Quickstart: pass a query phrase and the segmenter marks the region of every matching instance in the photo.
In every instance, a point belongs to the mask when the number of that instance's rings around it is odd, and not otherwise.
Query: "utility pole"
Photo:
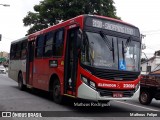
[[[2,35],[0,33],[0,40],[1,42]]]
[[[143,43],[141,47],[143,51],[145,48],[146,50],[146,45]],[[146,38],[146,35],[141,34],[140,36],[142,41],[142,38],[143,40],[145,36]]]
[[[142,53],[143,53],[147,60],[146,73],[147,75],[148,62],[149,59],[148,59],[147,55],[143,52],[142,51],[142,50],[146,49],[146,47],[145,43],[142,43],[141,48],[141,54]],[[146,37],[146,35],[140,34],[141,40],[145,38],[143,37]]]
[[[141,34],[141,40],[145,38],[143,37],[146,37],[146,35]]]
[[[148,72],[152,72],[147,70],[149,69],[148,68],[149,64],[148,66],[149,62],[148,64],[149,60],[146,54],[144,53],[146,52],[142,52],[146,58],[147,59],[146,64],[147,62],[146,69],[146,75]]]

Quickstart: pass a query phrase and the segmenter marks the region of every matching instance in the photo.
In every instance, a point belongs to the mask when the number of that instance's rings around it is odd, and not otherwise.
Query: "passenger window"
[[[62,56],[63,52],[64,42],[64,30],[60,30],[55,33],[55,38],[53,48],[53,55],[56,56]]]
[[[16,44],[16,50],[14,51],[16,51],[15,55],[15,59],[20,59],[20,54],[21,56],[20,52],[21,54],[21,43],[17,43],[19,44]]]
[[[16,56],[16,44],[12,44],[11,46],[10,57],[11,60],[14,60]]]
[[[27,49],[26,51],[27,45],[27,41],[23,41],[25,42],[22,42],[22,46],[21,55],[21,59],[25,59],[27,54]]]
[[[44,41],[44,35],[41,35],[37,37],[36,46],[36,57],[43,57],[43,53]]]
[[[45,57],[49,57],[53,55],[53,51],[52,53],[53,49],[53,43],[54,33],[52,32],[50,32],[46,34],[45,37],[45,42],[44,55]]]

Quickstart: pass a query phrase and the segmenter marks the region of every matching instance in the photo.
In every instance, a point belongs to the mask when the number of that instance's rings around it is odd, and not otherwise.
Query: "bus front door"
[[[78,51],[76,47],[77,34],[79,29],[77,28],[71,28],[73,29],[68,29],[67,32],[66,48],[65,59],[65,66],[64,70],[65,68],[64,79],[64,94],[75,96],[76,90],[76,85],[77,73],[78,57]]]
[[[33,82],[33,69],[34,55],[34,41],[30,41],[28,44],[28,50],[27,63],[27,70],[26,68],[27,74],[26,78],[27,82],[27,85],[32,86]]]

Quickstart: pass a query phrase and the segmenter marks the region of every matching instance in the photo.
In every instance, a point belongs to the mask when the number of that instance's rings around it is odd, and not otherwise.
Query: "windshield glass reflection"
[[[139,71],[139,59],[140,47],[140,43],[132,40],[131,39],[128,45],[127,41],[128,43],[127,39],[124,39],[112,36],[106,35],[104,40],[103,36],[98,33],[86,32],[85,31],[84,36],[83,45],[81,53],[81,61],[83,64],[95,67],[99,67],[109,69],[121,70],[132,71]],[[107,41],[105,41],[106,39]],[[107,42],[107,44],[105,43]],[[127,46],[126,44],[127,42]]]

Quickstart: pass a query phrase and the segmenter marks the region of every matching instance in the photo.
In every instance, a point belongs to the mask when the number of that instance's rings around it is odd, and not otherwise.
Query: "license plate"
[[[123,94],[121,93],[113,93],[113,97],[116,98],[122,98],[123,96]]]

